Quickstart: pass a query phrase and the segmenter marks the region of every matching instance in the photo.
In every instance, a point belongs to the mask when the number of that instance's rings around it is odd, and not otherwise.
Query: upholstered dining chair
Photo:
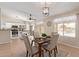
[[[57,43],[59,36],[59,34],[54,34],[56,35],[52,35],[51,38],[47,38],[51,40],[49,45],[45,47],[43,46],[44,49],[48,52],[49,52],[49,57],[50,57],[52,53],[52,49],[54,52],[54,57],[56,57],[57,49]]]
[[[52,31],[51,36],[54,35],[58,34],[58,32],[53,32]],[[58,53],[57,46],[56,48],[56,52]]]
[[[38,54],[38,50],[37,52],[38,49],[36,47],[32,47],[29,41],[29,39],[27,35],[23,35],[22,34],[23,38],[26,48],[27,53],[26,54],[27,58],[28,56],[31,57],[32,57]]]
[[[33,34],[34,39],[33,37],[34,40],[32,40],[31,45],[32,47],[34,43],[35,47],[36,46],[38,45],[34,42],[36,39],[36,38],[40,37],[39,33],[34,31]]]
[[[59,33],[57,32],[51,32],[51,35],[55,35]]]
[[[35,38],[40,36],[39,33],[34,31],[33,35],[34,37]]]

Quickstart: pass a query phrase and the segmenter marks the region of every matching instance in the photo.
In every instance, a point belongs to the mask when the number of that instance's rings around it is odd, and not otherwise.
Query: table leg
[[[39,45],[39,56],[40,58],[42,53],[41,44],[39,44]]]

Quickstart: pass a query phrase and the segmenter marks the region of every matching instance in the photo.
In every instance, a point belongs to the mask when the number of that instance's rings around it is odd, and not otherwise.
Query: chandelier
[[[45,5],[42,9],[42,12],[44,16],[48,16],[49,14],[49,6],[48,8],[45,1]]]

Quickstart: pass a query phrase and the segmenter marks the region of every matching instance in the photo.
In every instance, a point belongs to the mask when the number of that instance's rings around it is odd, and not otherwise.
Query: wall
[[[36,25],[35,31],[39,32],[39,34],[43,33],[47,33],[45,34],[50,35],[53,30],[53,24],[51,20],[53,19],[50,18],[44,18],[43,21],[44,19],[43,23]],[[39,22],[38,21],[38,23],[39,23]]]
[[[34,31],[39,33],[39,35],[40,35],[45,32],[44,29],[45,31],[44,24],[36,24]]]
[[[53,20],[53,18],[48,18],[50,17],[46,18],[45,17],[44,24],[45,32],[49,35],[51,35],[51,32],[53,32],[53,24],[51,20]]]
[[[64,44],[70,46],[77,48],[79,48],[79,40],[75,39],[76,38],[69,37],[63,36],[65,37],[60,36],[58,42],[59,43]]]

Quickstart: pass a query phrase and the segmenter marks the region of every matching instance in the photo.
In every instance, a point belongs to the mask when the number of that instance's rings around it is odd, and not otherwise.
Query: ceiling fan
[[[37,20],[32,17],[32,14],[29,15],[29,20],[34,21],[32,20]]]

